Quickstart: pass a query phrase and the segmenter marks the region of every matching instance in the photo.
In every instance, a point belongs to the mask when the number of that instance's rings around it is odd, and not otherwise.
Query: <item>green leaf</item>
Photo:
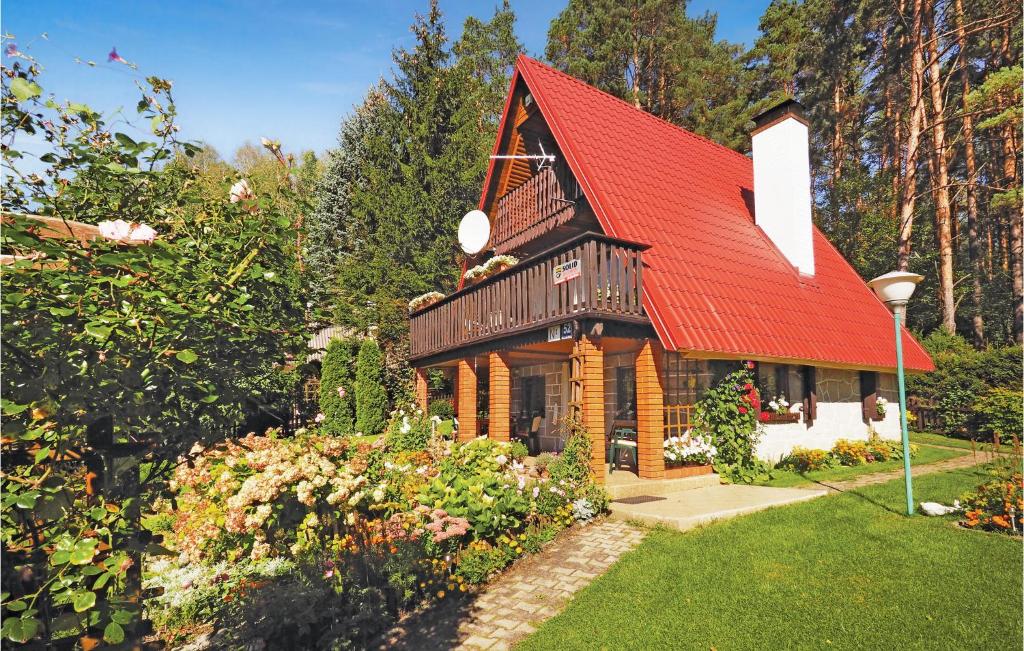
[[[108,623],[104,630],[103,637],[104,640],[112,644],[119,644],[124,641],[125,637],[123,628],[117,622],[113,622]]]
[[[72,599],[72,604],[75,611],[80,613],[90,609],[96,604],[96,594],[89,591],[76,592]]]
[[[64,564],[70,561],[70,551],[61,550],[53,553],[50,558],[50,563],[55,566]]]
[[[75,565],[85,565],[91,563],[95,554],[96,540],[89,541],[80,541],[71,552],[70,557],[70,562]]]
[[[194,362],[198,359],[198,355],[190,349],[186,349],[180,351],[176,353],[175,357],[180,361],[187,364],[190,364]]]
[[[4,635],[13,641],[21,643],[27,642],[35,636],[39,626],[38,621],[32,618],[15,618],[11,617],[6,619],[3,625]]]
[[[13,612],[19,612],[23,611],[27,608],[27,604],[23,601],[18,600],[4,604],[8,611]]]
[[[129,148],[133,148],[139,145],[131,138],[125,134],[119,132],[115,134],[115,139],[123,146]]]
[[[28,409],[29,405],[25,404],[18,404],[6,399],[1,399],[2,408],[3,414],[10,416],[18,414]]]
[[[129,610],[122,610],[118,609],[112,611],[110,616],[112,620],[124,626],[128,625],[134,620],[135,616],[133,612]]]
[[[92,587],[92,590],[98,590],[104,587],[109,580],[111,576],[109,573],[103,573],[97,578]]]
[[[37,465],[39,463],[48,456],[51,450],[48,446],[37,451],[34,456],[34,460]]]
[[[69,111],[80,114],[83,113],[89,114],[93,112],[89,106],[85,104],[76,102],[70,102],[68,106]]]
[[[34,97],[41,95],[42,91],[41,87],[36,83],[21,77],[16,77],[11,80],[10,85],[11,92],[17,97],[18,101],[25,101]]]
[[[30,509],[34,508],[36,501],[40,494],[34,491],[31,491],[18,496],[15,503],[18,507],[25,509]]]
[[[108,338],[112,330],[112,327],[101,325],[95,322],[86,324],[85,329],[86,333],[92,336],[102,339]]]

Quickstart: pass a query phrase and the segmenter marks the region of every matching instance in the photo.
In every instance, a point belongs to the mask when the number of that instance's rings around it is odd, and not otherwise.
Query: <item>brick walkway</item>
[[[535,556],[522,559],[475,595],[446,601],[406,618],[386,636],[380,647],[390,649],[488,649],[494,651],[510,648],[514,643],[532,633],[536,625],[558,613],[575,593],[609,568],[622,554],[638,545],[647,532],[627,523],[602,519],[564,533]]]
[[[911,465],[911,476],[915,477],[921,475],[963,468],[991,461],[991,455],[979,453],[976,460],[971,451],[965,451],[964,455],[924,465]],[[867,474],[848,480],[842,481],[826,481],[817,483],[835,492],[842,492],[859,488],[873,484],[882,483],[896,479],[900,479],[904,477],[903,469]]]

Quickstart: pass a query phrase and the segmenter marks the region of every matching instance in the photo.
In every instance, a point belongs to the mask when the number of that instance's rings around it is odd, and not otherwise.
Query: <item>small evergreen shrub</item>
[[[455,411],[451,400],[445,399],[435,399],[429,403],[428,410],[428,414],[431,416],[436,416],[444,420],[449,420],[455,417]]]
[[[355,428],[359,432],[367,435],[380,433],[384,430],[388,414],[387,396],[383,383],[384,370],[382,350],[374,339],[366,338],[360,345],[357,359],[355,388],[356,416]]]
[[[322,363],[319,403],[321,412],[324,416],[320,429],[323,433],[337,435],[353,433],[355,421],[354,394],[354,364],[355,340],[348,338],[334,338],[328,344]]]
[[[1013,436],[1020,436],[1024,419],[1022,412],[1022,401],[1024,401],[1024,393],[1004,388],[995,388],[982,395],[975,404],[975,411],[977,415],[979,432],[990,440],[997,437],[1004,443],[1008,443]]]
[[[562,453],[549,464],[548,470],[553,480],[563,480],[576,484],[583,484],[589,479],[591,471],[590,466],[592,445],[589,432],[578,417],[567,417],[564,427],[567,434],[567,441]]]

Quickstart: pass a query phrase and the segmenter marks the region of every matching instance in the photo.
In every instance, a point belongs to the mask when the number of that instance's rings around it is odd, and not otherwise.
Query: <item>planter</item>
[[[714,468],[710,465],[676,465],[672,466],[666,465],[664,479],[673,479],[712,474]]]
[[[786,413],[782,414],[774,413],[762,412],[759,418],[759,422],[766,424],[788,424],[799,423],[801,420],[801,413]]]

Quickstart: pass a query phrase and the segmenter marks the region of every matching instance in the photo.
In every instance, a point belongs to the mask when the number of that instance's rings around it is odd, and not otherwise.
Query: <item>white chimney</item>
[[[754,117],[755,127],[752,133],[755,221],[789,261],[803,274],[813,275],[815,271],[812,230],[808,129],[802,106],[794,100],[788,100]]]

